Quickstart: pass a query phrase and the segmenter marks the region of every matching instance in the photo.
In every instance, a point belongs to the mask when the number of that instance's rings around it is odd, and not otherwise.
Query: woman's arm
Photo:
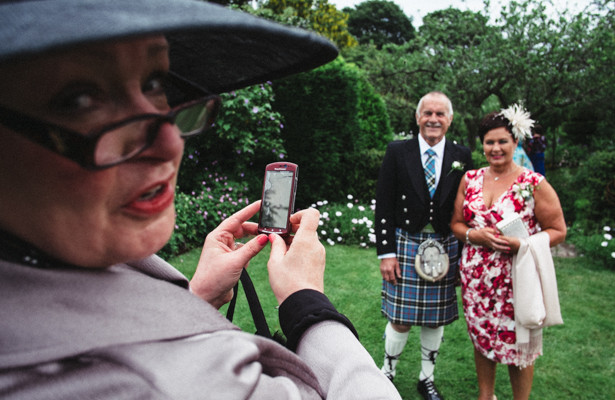
[[[466,232],[469,228],[463,216],[463,204],[465,196],[466,182],[466,175],[465,173],[460,182],[457,193],[454,205],[454,209],[453,214],[451,221],[451,230],[457,239],[465,243],[467,238],[465,236]]]
[[[561,243],[565,240],[567,230],[562,208],[557,194],[551,185],[545,180],[535,187],[534,191],[535,207],[534,212],[542,231],[549,234],[551,247],[555,246]]]

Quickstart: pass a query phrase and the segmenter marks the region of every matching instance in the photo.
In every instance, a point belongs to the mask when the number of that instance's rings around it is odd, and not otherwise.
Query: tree
[[[351,34],[355,36],[361,44],[368,44],[372,43],[378,48],[390,43],[401,45],[413,39],[415,35],[415,30],[409,17],[405,15],[399,6],[391,1],[381,0],[369,0],[355,6],[355,9],[350,8],[346,8],[342,11],[349,13],[348,24],[348,28]]]
[[[345,51],[346,58],[364,69],[375,88],[385,98],[393,126],[396,132],[416,129],[412,121],[413,105],[426,91],[437,89],[449,94],[455,109],[455,118],[450,130],[450,136],[474,148],[477,122],[487,112],[522,100],[534,118],[546,127],[549,140],[554,146],[562,136],[554,137],[573,121],[584,121],[585,136],[590,133],[592,140],[585,140],[590,151],[605,145],[612,146],[614,80],[612,72],[615,54],[612,2],[605,2],[599,12],[584,12],[574,16],[563,13],[554,17],[548,16],[542,3],[535,0],[528,0],[519,3],[512,1],[502,13],[502,17],[492,26],[481,13],[451,9],[439,10],[426,16],[417,36],[413,41],[400,46],[388,44],[381,49],[363,46]],[[594,109],[596,113],[584,113],[586,119],[579,119],[581,109]],[[603,124],[602,120],[609,121],[609,125]]]
[[[259,7],[256,12],[256,14],[264,17],[295,26],[310,29],[317,32],[333,41],[340,48],[346,48],[356,46],[358,41],[349,33],[347,25],[348,15],[336,9],[334,5],[328,3],[328,0],[265,0],[259,2]]]

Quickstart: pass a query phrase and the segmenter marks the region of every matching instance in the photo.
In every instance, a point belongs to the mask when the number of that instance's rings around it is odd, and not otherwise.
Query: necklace
[[[489,166],[489,171],[492,176],[494,177],[494,181],[496,181],[496,182],[500,179],[507,176],[516,170],[516,167],[513,167],[512,169],[505,173],[499,176],[496,176],[493,172]]]

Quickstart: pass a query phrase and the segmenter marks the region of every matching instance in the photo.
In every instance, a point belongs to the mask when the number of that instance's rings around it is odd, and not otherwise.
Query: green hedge
[[[374,196],[376,179],[382,156],[370,150],[384,150],[393,136],[384,103],[364,77],[357,67],[339,59],[315,70],[274,82],[274,109],[284,115],[285,125],[282,134],[289,161],[297,163],[300,167],[297,206],[304,207],[318,200],[340,201],[351,191],[358,197],[367,200]]]

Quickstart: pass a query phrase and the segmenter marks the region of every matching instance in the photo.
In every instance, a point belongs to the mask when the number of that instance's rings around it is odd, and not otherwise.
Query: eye
[[[71,114],[93,110],[100,99],[100,93],[96,88],[86,84],[76,83],[66,87],[63,89],[52,98],[50,102],[52,109],[60,114]]]
[[[166,78],[165,74],[161,73],[157,73],[152,76],[143,84],[142,89],[143,93],[150,94],[159,95],[165,93],[166,83]]]

